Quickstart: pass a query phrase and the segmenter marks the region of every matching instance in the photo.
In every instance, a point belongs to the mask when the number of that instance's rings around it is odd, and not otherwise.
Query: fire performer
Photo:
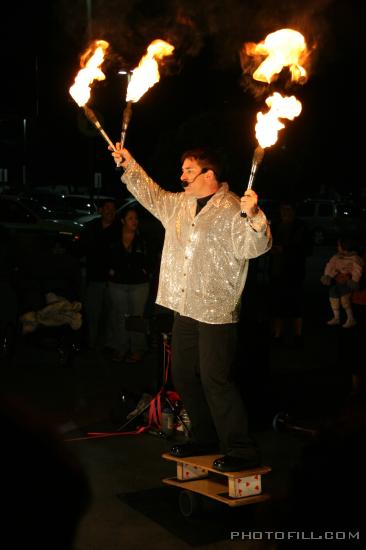
[[[261,461],[259,449],[249,435],[246,411],[238,390],[231,377],[236,349],[240,302],[247,275],[249,260],[267,252],[271,246],[271,233],[265,214],[258,208],[258,196],[253,189],[247,190],[241,199],[230,191],[222,176],[223,169],[219,156],[207,149],[196,149],[184,153],[182,157],[182,192],[175,193],[164,190],[148,176],[127,150],[116,144],[116,151],[112,153],[116,164],[125,168],[121,180],[141,204],[160,220],[165,228],[165,239],[162,257],[158,292],[156,302],[174,311],[175,317],[172,335],[172,372],[173,382],[183,401],[192,422],[193,438],[188,442],[172,447],[170,454],[179,457],[207,454],[221,451],[224,455],[214,461],[213,467],[221,471],[232,471],[259,466]],[[245,212],[246,218],[241,216],[241,211]]]

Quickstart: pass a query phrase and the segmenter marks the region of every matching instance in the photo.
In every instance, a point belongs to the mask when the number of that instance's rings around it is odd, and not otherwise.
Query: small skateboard
[[[162,482],[182,489],[179,499],[180,509],[183,515],[188,516],[194,515],[198,510],[199,497],[197,498],[197,494],[224,503],[231,507],[236,507],[261,502],[270,499],[268,493],[262,493],[261,477],[271,471],[269,465],[236,472],[220,472],[212,467],[213,460],[223,455],[207,455],[179,458],[164,452],[162,458],[177,463],[177,477],[163,479]]]

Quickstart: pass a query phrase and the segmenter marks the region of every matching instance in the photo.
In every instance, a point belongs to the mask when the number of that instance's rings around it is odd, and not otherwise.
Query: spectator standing
[[[10,233],[4,227],[0,226],[0,301],[1,305],[0,310],[0,359],[14,349],[18,312],[17,280],[18,268],[15,250],[15,244],[12,239]]]
[[[296,207],[293,201],[285,199],[280,202],[280,220],[272,226],[273,245],[270,252],[269,270],[271,305],[271,315],[273,322],[274,343],[280,343],[283,339],[286,320],[291,323],[295,346],[299,348],[302,344],[303,324],[304,292],[304,284],[306,272],[306,258],[312,253],[312,241],[306,223],[296,217]]]
[[[328,262],[325,267],[324,273],[321,279],[322,284],[329,286],[329,299],[331,308],[334,316],[326,323],[330,326],[335,326],[340,325],[340,308],[342,307],[346,314],[346,320],[342,327],[349,328],[355,326],[357,322],[354,315],[351,299],[351,293],[359,288],[359,284],[362,274],[364,262],[355,249],[355,243],[352,238],[342,237],[338,240],[337,247],[338,251]]]
[[[109,276],[110,280],[109,287],[112,306],[113,326],[113,339],[112,346],[115,351],[111,359],[117,362],[125,360],[129,363],[135,363],[140,361],[147,349],[146,335],[142,332],[126,329],[126,320],[128,316],[143,316],[149,293],[149,278],[148,259],[146,245],[142,237],[139,233],[139,219],[136,209],[131,207],[125,209],[121,218],[121,227],[119,240],[111,245],[109,261]]]
[[[88,222],[81,234],[80,245],[81,255],[85,257],[86,277],[86,286],[84,299],[88,346],[92,349],[100,349],[109,343],[108,336],[110,330],[110,313],[111,307],[108,288],[108,268],[109,250],[112,243],[119,239],[119,228],[116,222],[116,207],[114,201],[106,200],[99,208],[100,217]]]

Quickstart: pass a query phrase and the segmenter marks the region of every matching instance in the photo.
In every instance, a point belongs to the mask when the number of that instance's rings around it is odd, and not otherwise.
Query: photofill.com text
[[[230,540],[311,540],[315,541],[320,540],[356,541],[360,540],[360,535],[359,531],[280,531],[231,531],[230,536]]]

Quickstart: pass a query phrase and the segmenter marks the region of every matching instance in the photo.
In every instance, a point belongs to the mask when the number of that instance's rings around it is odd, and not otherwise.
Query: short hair
[[[115,206],[116,206],[116,200],[112,198],[106,198],[101,200],[100,200],[98,208],[101,209],[107,204],[111,203],[112,204]]]
[[[215,173],[216,179],[220,182],[222,181],[224,166],[222,155],[219,151],[206,147],[200,147],[191,149],[184,152],[181,157],[182,164],[186,159],[193,159],[197,161],[201,168],[210,169]]]

